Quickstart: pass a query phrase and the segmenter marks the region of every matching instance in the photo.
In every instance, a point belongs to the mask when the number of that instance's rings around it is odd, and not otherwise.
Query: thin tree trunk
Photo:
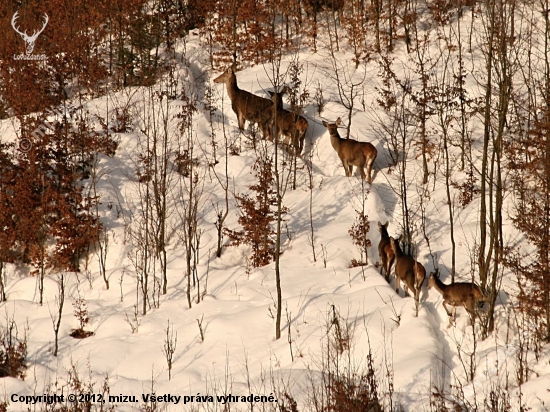
[[[277,300],[276,325],[276,340],[280,339],[281,335],[282,300],[282,295],[280,271],[280,259],[281,237],[282,205],[282,190],[278,167],[278,140],[276,136],[278,132],[277,127],[277,108],[273,104],[274,118],[274,133],[275,151],[274,149],[275,157],[274,161],[275,165],[275,173],[277,208],[276,236],[275,249],[275,270],[276,284]]]
[[[444,128],[443,133],[444,146],[445,158],[445,171],[446,191],[449,214],[450,236],[452,251],[451,283],[455,283],[456,259],[456,246],[454,236],[454,224],[453,203],[451,198],[450,187],[450,162],[448,150],[448,141],[447,130],[448,129]]]
[[[4,302],[8,299],[6,299],[5,286],[4,278],[5,262],[1,260],[0,261],[0,302]]]
[[[59,293],[58,302],[58,312],[56,321],[54,323],[54,348],[53,355],[57,358],[58,352],[58,335],[60,327],[63,309],[65,296],[65,288],[64,277],[63,272],[60,276],[58,289]]]
[[[488,157],[489,146],[491,131],[490,125],[491,119],[491,98],[492,86],[493,54],[493,41],[495,26],[495,0],[487,0],[487,6],[490,21],[487,30],[489,31],[488,48],[486,59],[486,68],[487,78],[484,103],[484,131],[481,174],[480,189],[480,215],[479,219],[480,225],[480,243],[478,251],[478,262],[481,284],[482,288],[487,287],[488,267],[487,259],[490,261],[491,255],[485,255],[486,251],[487,233],[487,179]]]

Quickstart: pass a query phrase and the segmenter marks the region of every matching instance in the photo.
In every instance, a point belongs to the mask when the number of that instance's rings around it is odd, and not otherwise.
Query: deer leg
[[[293,134],[293,143],[292,143],[294,148],[295,154],[299,156],[300,155],[302,150],[301,146],[300,133],[299,131],[295,131]]]
[[[362,178],[364,180],[366,179],[365,170],[364,171],[365,164],[363,163],[364,164],[360,164],[358,167],[359,170]],[[370,184],[370,181],[369,182]]]
[[[368,182],[370,185],[372,182],[372,167],[374,160],[375,159],[370,160],[370,158],[367,162],[367,166]]]
[[[285,134],[285,144],[288,146],[292,146],[290,145],[294,146],[294,142],[291,139],[291,134],[287,134],[286,136]]]
[[[301,154],[303,151],[305,144],[305,133],[303,133],[299,138],[299,153]]]
[[[389,277],[389,273],[388,266],[387,257],[383,256],[385,255],[383,254],[379,257],[381,257],[382,267],[384,271],[384,275],[386,280],[388,283],[390,282]]]
[[[274,122],[270,121],[266,129],[267,129],[267,137],[270,142],[273,142],[274,140],[274,134],[273,130],[275,125]],[[279,132],[277,127],[277,134]],[[275,138],[277,138],[277,135],[275,135]]]
[[[396,278],[396,292],[399,296],[400,279],[397,275]]]
[[[469,300],[464,306],[466,310],[470,317],[470,325],[472,325],[473,326],[475,322],[475,313],[474,304],[473,300]]]
[[[245,130],[244,129],[245,120],[246,120],[242,114],[241,113],[237,113],[238,122],[238,126],[241,131]]]
[[[298,146],[298,144],[297,131],[293,126],[289,132],[288,136],[289,146],[290,144],[296,153]]]
[[[450,312],[447,306],[447,302],[445,301],[443,301],[443,305],[445,309],[448,316],[451,317],[453,316],[453,314],[451,310]]]
[[[270,131],[270,129],[271,127],[269,122],[265,122],[260,125],[261,130],[263,134],[264,139],[270,140],[271,129]]]
[[[342,162],[345,172],[345,174],[348,178],[349,176],[349,171],[347,162],[344,160],[342,160]]]
[[[452,311],[450,312],[447,306],[447,305],[446,301],[443,301],[443,305],[446,311],[449,318],[449,323],[448,328],[452,326],[454,318],[454,312]],[[453,306],[454,311],[456,311],[456,308]]]
[[[455,327],[456,325],[456,306],[452,306],[452,313],[451,318],[454,324]]]
[[[452,317],[454,321],[455,327],[456,325],[456,306],[453,306],[453,309],[452,313],[453,313]]]

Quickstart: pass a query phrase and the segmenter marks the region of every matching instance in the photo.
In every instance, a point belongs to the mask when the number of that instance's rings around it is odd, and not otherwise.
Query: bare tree
[[[394,162],[398,172],[398,187],[391,187],[400,200],[402,227],[404,237],[405,253],[411,254],[414,228],[415,224],[409,201],[408,193],[409,187],[412,183],[412,179],[408,172],[408,159],[412,143],[410,136],[414,134],[417,123],[414,114],[411,113],[409,95],[406,91],[410,88],[411,81],[408,77],[404,80],[398,79],[392,67],[392,63],[388,58],[383,56],[380,61],[382,82],[383,86],[378,89],[379,95],[378,103],[384,110],[389,119],[390,126],[383,124],[382,129],[390,132],[388,150],[390,157]],[[385,119],[379,119],[385,123]]]
[[[457,95],[459,91],[451,84],[450,78],[450,67],[449,67],[451,56],[450,47],[443,47],[441,51],[444,62],[439,72],[441,75],[435,77],[434,94],[434,108],[437,118],[437,124],[441,133],[443,146],[445,186],[449,216],[449,223],[451,247],[451,283],[455,282],[456,260],[456,244],[454,234],[454,200],[451,195],[451,186],[452,162],[449,152],[450,128],[452,128],[455,117]],[[445,46],[448,46],[446,41]]]
[[[219,173],[216,169],[217,162],[214,155],[214,162],[211,162],[210,169],[218,181],[219,184],[224,192],[224,199],[221,207],[219,204],[214,205],[216,212],[217,219],[215,223],[215,226],[217,230],[217,240],[216,257],[221,257],[223,244],[223,234],[224,224],[229,212],[229,177],[228,162],[232,145],[229,139],[228,132],[226,129],[224,111],[224,105],[225,101],[222,96],[221,105],[222,119],[221,119],[223,138],[223,146],[224,168],[223,174]],[[213,141],[213,152],[215,152],[214,147],[217,147],[217,142]],[[210,122],[213,123],[212,118],[213,113],[211,110],[210,115]],[[213,126],[211,126],[213,135]]]
[[[330,49],[332,70],[327,72],[327,76],[336,84],[341,104],[345,107],[348,113],[347,120],[347,126],[346,139],[350,139],[350,133],[352,121],[352,117],[356,108],[356,100],[364,91],[364,84],[366,77],[366,69],[357,67],[351,68],[347,63],[343,63],[337,58],[332,49]]]
[[[308,153],[308,158],[304,162],[306,167],[307,179],[308,177],[307,184],[309,203],[308,209],[309,215],[309,226],[310,232],[308,235],[310,244],[312,248],[312,253],[314,263],[317,261],[316,246],[316,240],[314,223],[313,202],[313,198],[314,190],[316,186],[315,175],[313,171],[313,155],[315,152],[315,145]]]
[[[162,352],[165,357],[167,361],[169,380],[171,380],[171,375],[174,357],[174,354],[176,350],[177,344],[177,330],[174,335],[173,325],[171,329],[169,319],[168,324],[166,330],[165,329],[166,334],[163,347]]]
[[[192,308],[192,300],[191,295],[192,287],[197,287],[197,302],[201,299],[199,280],[197,269],[199,260],[200,242],[202,232],[199,226],[201,216],[203,188],[206,170],[201,167],[196,155],[195,131],[193,127],[193,117],[197,110],[196,103],[193,96],[184,95],[187,105],[182,106],[178,125],[180,152],[184,154],[179,164],[180,172],[182,176],[179,180],[178,188],[175,194],[175,200],[176,210],[179,217],[176,229],[178,238],[184,243],[186,252],[185,256],[186,264],[185,275],[187,286],[187,292],[188,307]]]
[[[529,379],[529,364],[526,359],[530,350],[524,346],[531,346],[536,357],[540,357],[540,347],[550,341],[550,282],[548,275],[550,268],[550,19],[549,14],[550,4],[549,0],[542,0],[526,24],[532,32],[541,34],[540,38],[524,36],[530,41],[523,47],[529,58],[524,67],[520,67],[520,74],[526,86],[526,93],[514,93],[512,104],[514,115],[511,120],[510,124],[514,138],[508,141],[505,149],[512,175],[513,188],[516,196],[511,218],[515,227],[523,233],[527,242],[518,243],[505,249],[505,264],[512,269],[517,278],[517,295],[518,301],[516,317],[521,319],[523,340],[518,356],[525,358],[519,360],[518,383]]]
[[[431,106],[433,99],[432,92],[433,88],[429,87],[430,73],[432,71],[434,63],[428,54],[430,43],[429,39],[430,35],[429,31],[423,35],[422,39],[419,38],[416,29],[416,50],[414,62],[416,66],[415,72],[420,78],[420,90],[414,91],[409,87],[410,96],[416,107],[415,114],[418,124],[418,132],[420,139],[420,150],[422,159],[423,175],[422,184],[427,185],[429,173],[428,166],[428,157],[432,151],[433,146],[429,141],[427,125],[430,117],[433,113]]]
[[[494,313],[502,269],[501,264],[504,252],[502,222],[504,187],[502,168],[502,160],[504,140],[509,114],[509,105],[511,97],[513,75],[518,63],[513,60],[514,39],[516,35],[514,22],[516,5],[515,1],[487,0],[486,7],[486,45],[484,51],[487,78],[484,85],[486,90],[483,115],[484,129],[480,194],[481,198],[480,215],[480,242],[478,252],[478,265],[482,287],[488,292],[489,300],[488,316],[483,324],[484,336],[492,332],[495,325]],[[493,89],[498,92],[496,100],[492,93]],[[497,84],[494,88],[493,75]]]
[[[96,253],[98,260],[100,273],[104,281],[106,289],[109,290],[109,282],[107,278],[107,258],[109,242],[109,235],[105,228],[97,233]],[[95,198],[99,197],[97,189],[97,185],[101,177],[98,171],[99,158],[95,156],[91,169],[90,174],[91,181],[90,186],[90,194]],[[94,211],[96,218],[99,222],[100,215],[99,210],[100,201],[95,203]]]
[[[283,216],[289,211],[283,204],[283,199],[290,182],[292,176],[291,169],[286,166],[288,163],[280,159],[278,138],[274,138],[274,160],[273,162],[274,170],[276,206],[275,223],[276,227],[275,232],[275,248],[274,252],[275,268],[277,299],[276,304],[277,308],[275,331],[276,339],[281,338],[282,300],[281,274],[280,261],[282,242],[282,224]],[[281,52],[273,57],[269,70],[267,70],[270,81],[276,93],[280,93],[285,76],[281,71]],[[278,109],[274,103],[273,108],[272,136],[278,136],[277,123]]]
[[[155,221],[154,190],[153,185],[155,161],[155,142],[158,137],[159,125],[156,111],[153,107],[155,103],[155,92],[151,86],[144,90],[147,94],[137,110],[136,118],[140,132],[138,136],[138,155],[134,166],[136,170],[137,181],[134,185],[135,193],[125,196],[130,205],[128,206],[129,214],[124,216],[126,228],[133,250],[128,251],[128,257],[132,263],[136,273],[137,283],[141,296],[141,311],[143,316],[155,303],[155,292],[157,264],[157,252],[154,235],[155,229]]]
[[[57,357],[58,353],[58,336],[60,328],[63,309],[65,297],[65,293],[66,281],[62,272],[57,279],[58,287],[58,295],[56,298],[57,314],[50,313],[52,321],[54,332],[54,346],[53,355]]]

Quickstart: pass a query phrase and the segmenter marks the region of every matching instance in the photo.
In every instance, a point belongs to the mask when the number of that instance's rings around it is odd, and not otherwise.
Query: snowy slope
[[[301,405],[305,405],[309,371],[318,369],[333,306],[354,331],[352,357],[360,367],[371,350],[381,382],[387,381],[386,366],[393,370],[394,404],[400,404],[405,411],[429,410],[430,394],[435,384],[446,389],[462,381],[465,398],[472,404],[482,402],[492,382],[502,378],[505,367],[514,374],[513,357],[517,350],[506,328],[507,299],[504,292],[497,310],[499,319],[497,333],[485,341],[474,340],[466,311],[459,308],[456,327],[449,327],[440,294],[423,286],[419,316],[415,316],[414,298],[396,294],[394,280],[389,286],[374,264],[378,261],[378,221],[389,222],[390,235],[399,236],[400,202],[393,188],[399,184],[375,119],[384,118],[376,102],[377,65],[374,61],[359,67],[353,78],[365,78],[363,106],[359,103],[352,116],[351,138],[373,143],[378,150],[373,185],[364,184],[357,173],[347,179],[321,120],[347,119],[347,111],[339,102],[337,91],[328,74],[332,69],[327,51],[302,51],[298,56],[305,69],[306,86],[321,85],[327,104],[320,117],[312,98],[304,113],[309,122],[304,158],[298,160],[297,190],[287,190],[282,203],[290,209],[285,222],[281,262],[283,309],[283,337],[275,341],[274,309],[275,285],[274,264],[247,271],[245,256],[250,252],[246,247],[226,247],[221,258],[214,257],[216,238],[214,203],[222,202],[225,194],[207,164],[211,156],[209,115],[200,109],[194,118],[194,130],[201,149],[197,151],[204,182],[200,225],[203,232],[199,270],[200,285],[208,284],[204,300],[189,309],[186,298],[185,251],[180,239],[173,235],[169,245],[168,292],[160,297],[160,306],[139,317],[139,330],[134,334],[125,318],[132,317],[136,300],[136,272],[127,255],[132,249],[124,226],[136,205],[139,184],[135,175],[135,163],[139,150],[137,131],[119,134],[120,144],[115,158],[102,157],[99,165],[102,220],[110,236],[107,266],[111,288],[106,291],[95,255],[90,259],[89,274],[69,274],[68,299],[61,323],[59,357],[52,356],[53,335],[51,314],[56,310],[57,285],[54,273],[46,279],[44,306],[37,305],[36,280],[19,268],[9,266],[8,301],[2,305],[8,319],[12,315],[19,325],[28,325],[29,367],[25,381],[5,377],[1,382],[2,394],[40,394],[49,387],[62,387],[73,364],[85,380],[90,373],[96,392],[107,375],[111,394],[136,395],[151,393],[179,395],[268,394],[274,392],[270,379],[284,381]],[[449,284],[450,246],[444,179],[440,173],[426,204],[427,234],[444,281]],[[469,281],[470,260],[469,251],[478,230],[476,203],[456,211],[458,280]],[[218,75],[209,71],[205,53],[197,37],[188,39],[186,64],[180,68],[180,83],[199,96],[203,91],[199,78]],[[255,180],[250,170],[258,154],[249,147],[250,131],[244,132],[241,155],[228,157],[227,167],[232,193],[244,193]],[[543,402],[550,403],[548,356],[532,367],[536,374],[523,388],[523,401],[535,411],[544,410]],[[351,260],[360,258],[348,232],[363,201],[370,223],[371,248],[367,267],[349,268]],[[222,144],[223,122],[230,137],[238,136],[237,123],[223,85],[213,85],[217,109],[213,122],[218,143]],[[87,110],[104,116],[109,105],[130,103],[138,109],[148,104],[145,91],[132,89],[86,103]],[[240,87],[265,97],[272,86],[268,72],[262,65],[237,72]],[[96,335],[77,341],[68,335],[78,325],[70,304],[79,294],[87,300],[91,321],[87,328]],[[313,219],[317,261],[313,262],[310,235],[309,194],[305,162],[310,158],[314,172]],[[170,381],[163,349],[168,321],[178,337]],[[418,234],[418,259],[429,273],[435,269],[426,241]],[[235,196],[230,193],[230,212],[225,226],[238,230]],[[411,180],[419,180],[420,161],[413,150],[409,155]],[[465,378],[474,344],[476,348],[474,381],[469,383]],[[116,411],[136,410],[138,404],[118,404]],[[13,138],[8,122],[4,122],[1,138]],[[170,104],[170,113],[176,114],[184,102],[176,100]],[[215,170],[223,176],[227,166],[221,156]],[[258,146],[272,152],[272,143],[258,141]],[[414,185],[409,188],[412,202],[419,197]],[[180,402],[167,410],[190,410]],[[201,319],[205,338],[202,343],[197,321]],[[12,403],[12,410],[26,410],[25,405]],[[351,56],[341,51],[339,57],[350,62]],[[322,247],[326,248],[326,268],[321,257]],[[178,216],[173,213],[170,221],[177,228]],[[293,361],[288,339],[289,329],[292,337]],[[176,208],[177,199],[172,199],[170,208]],[[468,87],[476,89],[470,77]],[[282,73],[290,60],[283,61]],[[405,56],[404,49],[395,56]]]

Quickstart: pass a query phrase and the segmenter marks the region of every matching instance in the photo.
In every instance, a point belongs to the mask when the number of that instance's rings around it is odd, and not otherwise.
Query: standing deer
[[[384,225],[380,222],[378,222],[378,227],[381,235],[381,239],[378,248],[381,265],[381,272],[384,271],[386,281],[389,283],[390,279],[391,269],[393,265],[395,259],[395,255],[391,247],[390,241],[390,237],[387,231],[387,229],[389,222],[386,222]]]
[[[399,292],[400,281],[403,280],[405,284],[404,290],[406,295],[408,295],[407,287],[414,293],[414,298],[418,305],[418,303],[422,284],[425,278],[426,272],[424,266],[403,252],[400,247],[398,242],[392,237],[390,237],[390,244],[395,256],[396,291],[398,294]]]
[[[330,124],[325,121],[322,122],[329,132],[332,146],[337,153],[343,164],[346,176],[351,177],[353,170],[353,166],[356,166],[359,170],[362,178],[365,179],[365,173],[364,168],[367,167],[368,183],[372,183],[372,167],[377,155],[377,150],[370,142],[361,142],[351,139],[345,139],[341,138],[337,130],[338,126],[342,123],[339,117],[334,124]]]
[[[16,21],[18,17],[18,11],[16,11],[11,20],[12,26],[15,31],[22,37],[26,44],[26,54],[28,55],[32,54],[33,50],[34,50],[35,42],[39,35],[45,28],[48,23],[49,19],[48,15],[44,13],[45,19],[44,23],[42,27],[39,31],[34,31],[31,36],[27,35],[26,31],[22,33],[16,26]]]
[[[241,131],[244,130],[245,119],[252,123],[257,123],[265,137],[269,137],[268,125],[272,117],[273,108],[273,104],[272,100],[266,99],[239,88],[237,84],[236,76],[234,72],[233,67],[229,67],[225,72],[212,81],[215,83],[222,83],[226,85],[228,95],[231,101],[231,106],[238,119],[238,126]]]
[[[483,294],[479,286],[474,283],[468,282],[458,282],[447,285],[442,282],[439,278],[432,273],[431,272],[428,281],[428,287],[430,288],[434,287],[443,297],[443,305],[449,317],[449,326],[451,326],[453,320],[455,320],[456,310],[456,306],[463,306],[470,316],[471,325],[474,325],[475,319],[475,306],[487,300]],[[448,305],[452,306],[452,310],[449,311]]]
[[[286,85],[279,93],[269,91],[272,100],[276,108],[276,112],[270,123],[269,132],[271,135],[273,125],[275,124],[277,128],[277,139],[279,139],[281,135],[286,135],[285,144],[294,146],[296,154],[301,155],[304,145],[305,137],[308,127],[308,121],[302,116],[293,112],[283,109],[282,95],[290,90]]]

